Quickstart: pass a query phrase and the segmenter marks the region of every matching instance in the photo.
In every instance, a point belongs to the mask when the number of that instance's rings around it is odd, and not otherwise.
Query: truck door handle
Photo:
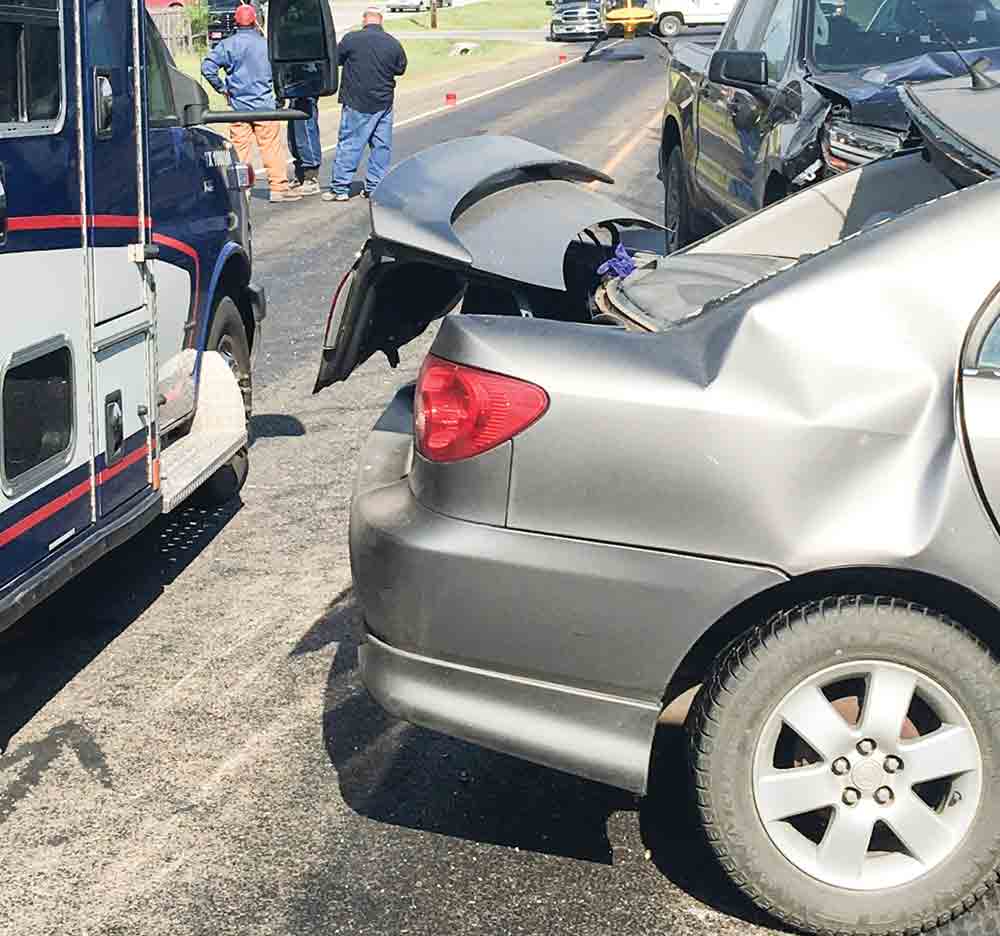
[[[8,226],[8,209],[6,183],[6,172],[4,164],[0,162],[0,247],[6,243]]]

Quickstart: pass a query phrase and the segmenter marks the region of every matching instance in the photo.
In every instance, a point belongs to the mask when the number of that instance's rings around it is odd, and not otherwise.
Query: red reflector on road
[[[414,419],[417,450],[427,459],[440,462],[456,461],[478,455],[506,442],[538,420],[548,408],[549,399],[543,388],[519,379],[454,363],[429,355],[423,364],[416,388]]]

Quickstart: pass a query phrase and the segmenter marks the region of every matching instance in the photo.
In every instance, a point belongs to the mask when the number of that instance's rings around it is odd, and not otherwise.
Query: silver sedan
[[[394,363],[400,347],[447,312],[416,385],[404,386],[374,428],[360,461],[351,517],[351,563],[368,630],[361,661],[366,686],[384,708],[408,720],[538,762],[641,793],[657,783],[649,759],[657,721],[668,704],[700,685],[688,718],[691,775],[699,816],[720,864],[749,898],[787,924],[815,933],[883,934],[923,930],[963,913],[992,885],[1000,853],[1000,288],[1000,180],[996,90],[972,90],[969,77],[910,88],[902,93],[925,140],[918,150],[832,178],[671,257],[656,256],[663,230],[594,190],[601,173],[516,139],[455,140],[401,163],[373,194],[371,236],[333,303],[316,390],[337,382],[379,349]]]

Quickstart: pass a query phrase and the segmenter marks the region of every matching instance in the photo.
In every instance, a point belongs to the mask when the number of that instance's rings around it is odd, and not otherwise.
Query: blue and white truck
[[[238,494],[248,472],[247,425],[252,396],[252,362],[265,312],[264,291],[253,282],[249,199],[253,170],[238,162],[229,140],[206,125],[231,121],[233,114],[211,112],[202,87],[178,71],[140,0],[0,0],[0,454],[0,631],[65,582],[195,492],[207,501],[221,502]],[[329,5],[318,0],[273,0],[269,40],[276,90],[307,87],[316,96],[336,91],[335,38]],[[256,120],[290,118],[285,111],[246,115]]]

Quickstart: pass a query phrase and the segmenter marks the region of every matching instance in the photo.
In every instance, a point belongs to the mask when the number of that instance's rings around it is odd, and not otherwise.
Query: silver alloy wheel
[[[885,661],[865,660],[832,666],[806,679],[784,697],[768,717],[758,741],[753,762],[753,792],[758,815],[772,843],[787,860],[813,878],[834,887],[869,891],[904,885],[934,869],[957,849],[976,818],[982,787],[982,756],[972,726],[956,700],[940,684],[914,669]],[[861,687],[863,702],[852,724],[843,705],[845,686]],[[796,751],[793,761],[788,763],[788,750]]]

